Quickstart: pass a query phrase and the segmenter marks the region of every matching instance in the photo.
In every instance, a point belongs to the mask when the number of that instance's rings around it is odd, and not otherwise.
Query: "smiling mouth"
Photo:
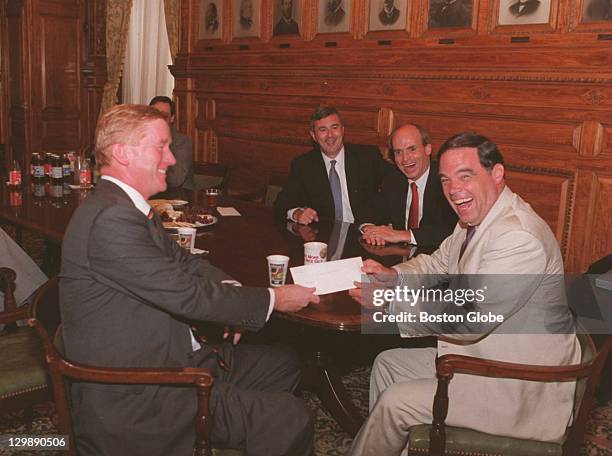
[[[403,166],[404,169],[410,169],[415,167],[416,166],[416,162],[411,163],[405,164]]]
[[[474,200],[470,197],[467,198],[465,198],[454,200],[453,199],[453,203],[457,208],[460,211],[468,209],[470,207],[470,203]]]

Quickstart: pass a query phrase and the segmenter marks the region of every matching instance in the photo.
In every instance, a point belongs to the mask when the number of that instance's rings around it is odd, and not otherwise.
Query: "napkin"
[[[241,216],[241,214],[233,207],[217,207],[217,210],[221,216]]]

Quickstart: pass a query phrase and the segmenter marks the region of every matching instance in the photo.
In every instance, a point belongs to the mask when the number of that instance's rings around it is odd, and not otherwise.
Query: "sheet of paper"
[[[307,287],[316,287],[315,294],[322,295],[334,292],[355,288],[353,281],[361,281],[362,277],[362,273],[361,268],[363,264],[361,256],[347,259],[307,265],[290,268],[294,283]]]
[[[217,210],[221,216],[239,216],[241,215],[235,208],[231,207],[217,207]]]

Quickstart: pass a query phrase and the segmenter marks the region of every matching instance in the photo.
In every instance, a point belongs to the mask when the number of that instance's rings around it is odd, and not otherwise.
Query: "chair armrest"
[[[9,311],[5,311],[0,313],[0,324],[12,323],[19,320],[23,320],[27,319],[31,317],[31,310],[29,305],[18,308],[17,310]]]
[[[523,380],[548,382],[569,381],[589,375],[593,360],[582,364],[562,366],[529,365],[482,359],[468,356],[450,354],[438,358],[437,371],[438,377],[445,377],[449,379],[456,373],[498,378],[507,378]]]

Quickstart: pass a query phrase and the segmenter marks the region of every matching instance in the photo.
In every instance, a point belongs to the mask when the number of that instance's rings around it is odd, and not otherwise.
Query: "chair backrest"
[[[279,174],[272,173],[269,178],[264,197],[264,205],[268,207],[272,207],[273,206],[278,195],[282,190],[287,180],[287,176]]]
[[[5,267],[0,267],[0,289],[4,296],[4,310],[0,312],[0,324],[7,323],[12,323],[18,320],[27,318],[29,315],[29,307],[23,307],[19,309],[17,307],[14,295],[16,277],[16,273],[13,269]]]
[[[229,167],[223,164],[207,162],[194,162],[194,184],[195,190],[204,190],[208,188],[216,188],[220,190],[225,190],[227,186],[229,177]]]
[[[212,423],[209,407],[210,390],[213,384],[213,376],[209,370],[188,368],[180,369],[160,368],[156,369],[136,368],[109,368],[83,365],[66,360],[52,341],[52,335],[61,334],[61,320],[59,306],[59,281],[55,276],[38,290],[33,301],[33,317],[28,322],[29,326],[34,327],[43,343],[48,371],[52,383],[58,421],[57,426],[61,434],[69,435],[70,442],[68,456],[77,456],[76,443],[72,427],[66,380],[73,379],[97,383],[165,385],[190,385],[197,388],[198,407],[195,419],[196,433],[195,456],[211,456],[210,435]]]

